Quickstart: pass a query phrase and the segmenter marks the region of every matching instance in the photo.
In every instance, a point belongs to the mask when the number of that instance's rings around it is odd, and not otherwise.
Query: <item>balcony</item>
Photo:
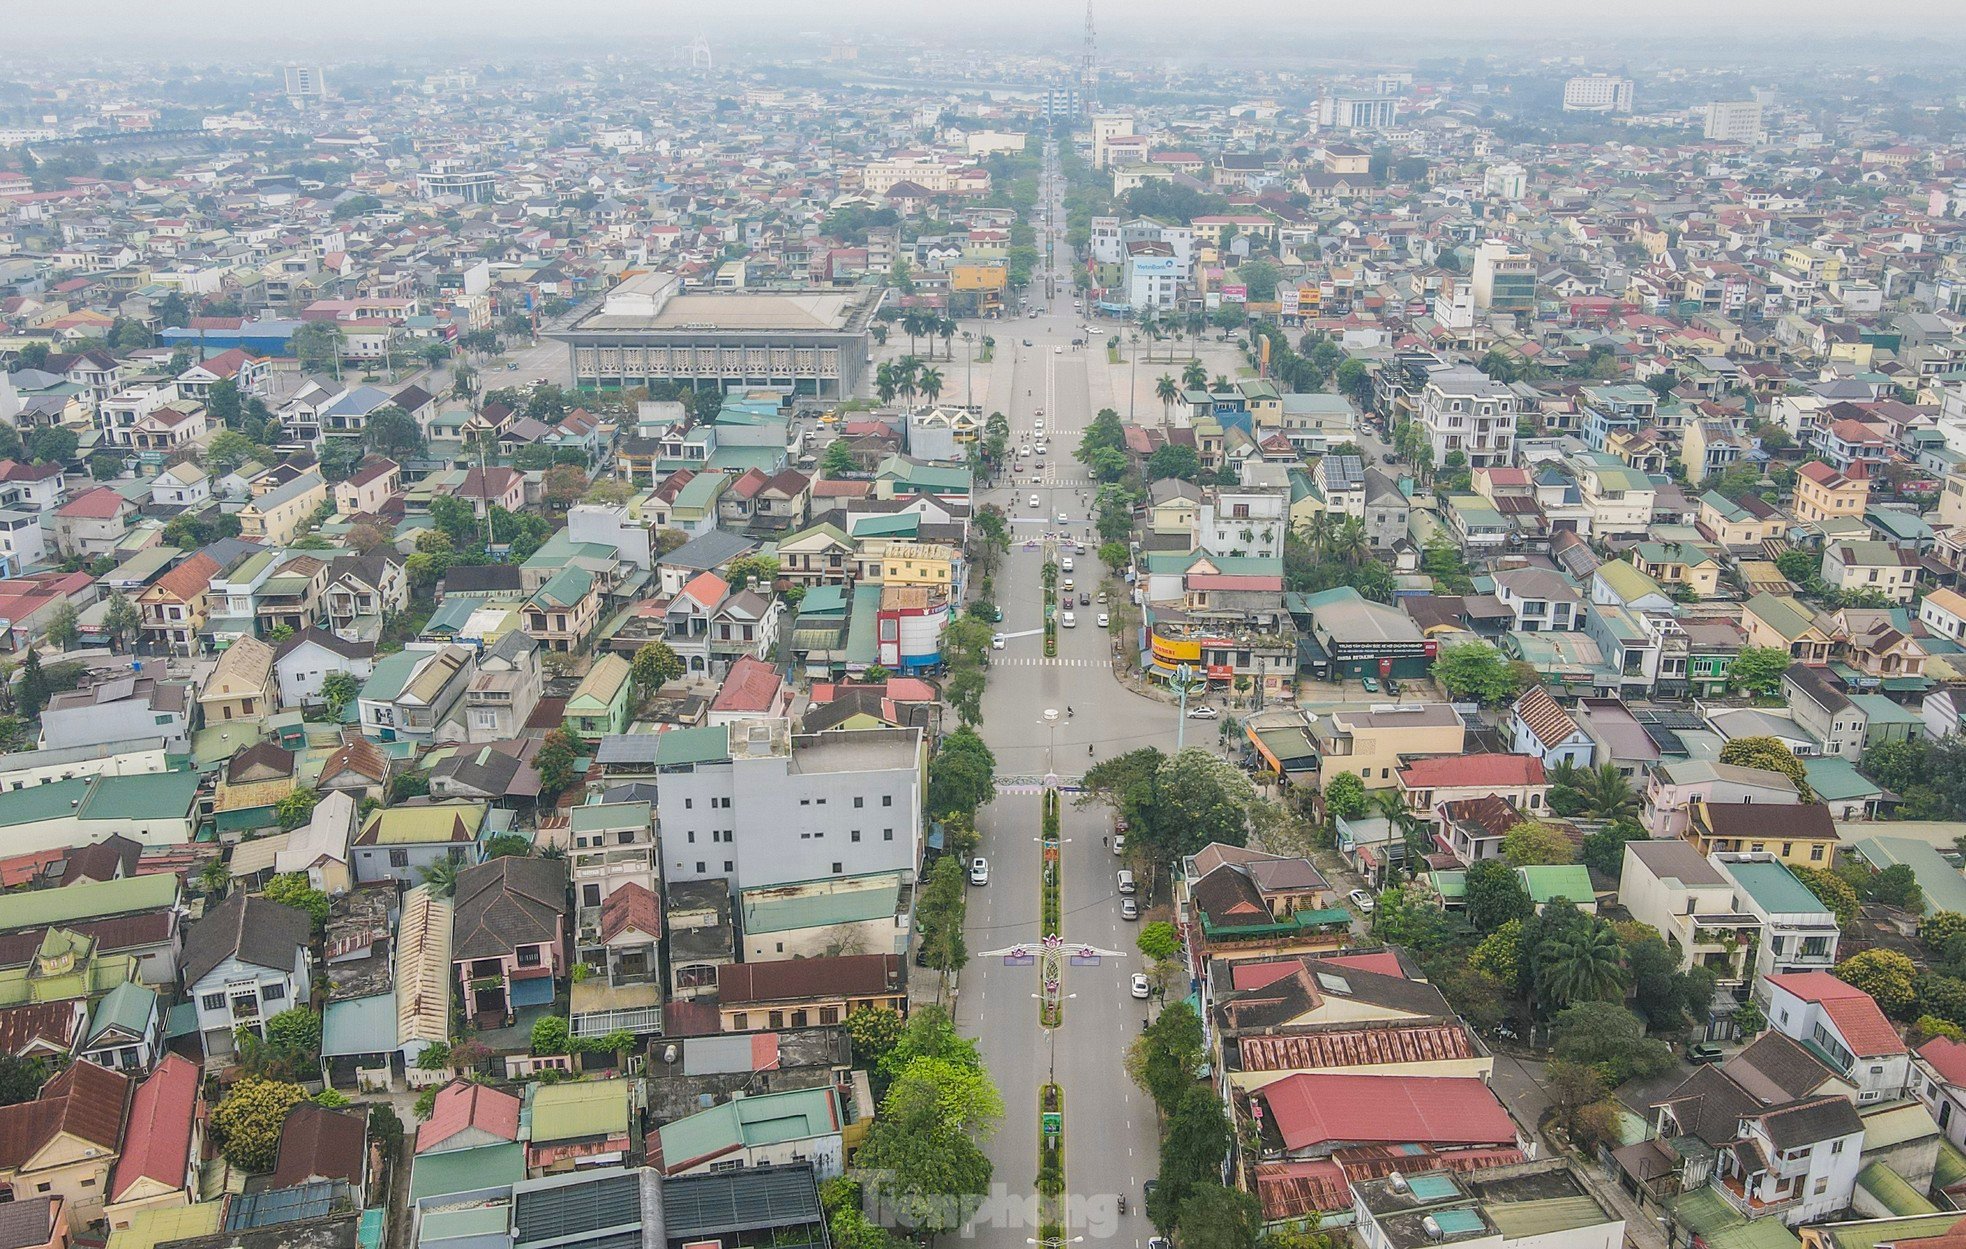
[[[1795,1206],[1803,1199],[1801,1188],[1769,1201],[1765,1201],[1753,1195],[1743,1186],[1738,1176],[1716,1176],[1713,1186],[1725,1200],[1745,1217],[1752,1220],[1779,1213]]]

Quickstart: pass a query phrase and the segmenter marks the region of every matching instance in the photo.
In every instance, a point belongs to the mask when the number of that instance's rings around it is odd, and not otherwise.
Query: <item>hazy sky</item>
[[[652,0],[276,0],[96,0],[84,22],[63,5],[6,4],[10,37],[44,47],[60,42],[129,44],[152,40],[176,49],[268,41],[337,45],[354,55],[420,36],[488,43],[519,37],[592,48],[598,56],[634,40],[688,40],[698,31],[783,43],[803,32],[854,37],[883,29],[913,36],[968,29],[970,45],[1000,34],[1008,45],[1075,42],[1083,14],[1082,0],[989,0],[979,5],[952,5],[943,0],[738,0],[715,4]],[[1961,0],[1880,0],[1863,6],[1827,0],[1385,0],[1350,7],[1296,0],[1094,0],[1101,42],[1117,49],[1167,39],[1171,53],[1215,37],[1223,42],[1287,35],[1315,41],[1320,30],[1473,37],[1490,47],[1551,36],[1648,36],[1668,40],[1764,33],[1775,43],[1793,45],[1867,32],[1886,40],[1962,40]],[[0,74],[27,68],[0,51]]]

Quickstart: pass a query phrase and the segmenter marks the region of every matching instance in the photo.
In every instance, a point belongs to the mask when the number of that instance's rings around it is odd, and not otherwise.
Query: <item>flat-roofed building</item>
[[[774,389],[836,398],[854,393],[866,370],[870,341],[869,327],[883,295],[879,289],[686,292],[675,274],[647,273],[627,279],[608,293],[600,309],[550,336],[568,344],[575,384],[619,390],[662,383]]]

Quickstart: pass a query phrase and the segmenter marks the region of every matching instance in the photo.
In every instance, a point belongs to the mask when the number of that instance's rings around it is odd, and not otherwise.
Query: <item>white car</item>
[[[1057,513],[1057,522],[1061,524],[1066,524],[1070,523],[1069,517],[1063,512]]]
[[[1041,506],[1039,497],[1035,494],[1030,496],[1029,502],[1029,506],[1036,508]]]
[[[1190,708],[1186,713],[1188,718],[1211,720],[1219,718],[1219,712],[1215,707],[1207,705],[1198,705]]]
[[[1147,976],[1143,973],[1134,973],[1131,978],[1130,985],[1131,997],[1138,999],[1147,999],[1150,994],[1150,984]]]
[[[1101,628],[1109,628],[1110,624],[1109,613],[1102,612],[1097,615],[1097,625]]]
[[[1070,573],[1074,571],[1074,560],[1068,556],[1061,559],[1061,569],[1063,572]]]
[[[986,886],[989,879],[989,867],[986,858],[978,856],[971,861],[969,869],[969,880],[972,886]]]
[[[1111,842],[1111,850],[1114,856],[1118,856],[1123,855],[1126,842],[1126,836],[1123,832],[1112,837]]]
[[[1062,346],[1054,346],[1054,354],[1062,354],[1063,349]]]
[[[1363,889],[1352,889],[1348,895],[1348,899],[1361,913],[1370,914],[1375,910],[1376,903],[1372,895]]]
[[[1139,910],[1136,899],[1128,897],[1121,899],[1120,909],[1121,919],[1129,921],[1138,920]]]
[[[1002,650],[1006,647],[1007,638],[1005,634],[1001,632],[993,633],[991,644],[992,650]]]
[[[1061,614],[1060,622],[1062,627],[1069,628],[1075,627],[1076,623],[1074,612],[1066,611]]]

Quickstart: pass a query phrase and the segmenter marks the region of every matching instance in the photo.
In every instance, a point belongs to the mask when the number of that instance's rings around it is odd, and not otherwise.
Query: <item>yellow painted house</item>
[[[298,536],[304,524],[329,498],[327,484],[317,473],[308,472],[249,500],[238,514],[243,538],[273,546],[287,546]]]
[[[0,1184],[18,1195],[55,1195],[65,1203],[71,1227],[84,1227],[102,1216],[110,1172],[122,1147],[130,1089],[130,1078],[89,1062],[74,1062],[48,1081],[33,1101],[0,1108],[0,1138],[12,1140],[11,1158],[0,1164]]]
[[[277,710],[273,671],[274,649],[253,637],[241,637],[222,653],[198,698],[207,726],[234,720],[256,720]]]
[[[954,583],[956,555],[952,546],[932,543],[892,543],[881,553],[880,580],[884,586],[918,586],[949,591]]]

